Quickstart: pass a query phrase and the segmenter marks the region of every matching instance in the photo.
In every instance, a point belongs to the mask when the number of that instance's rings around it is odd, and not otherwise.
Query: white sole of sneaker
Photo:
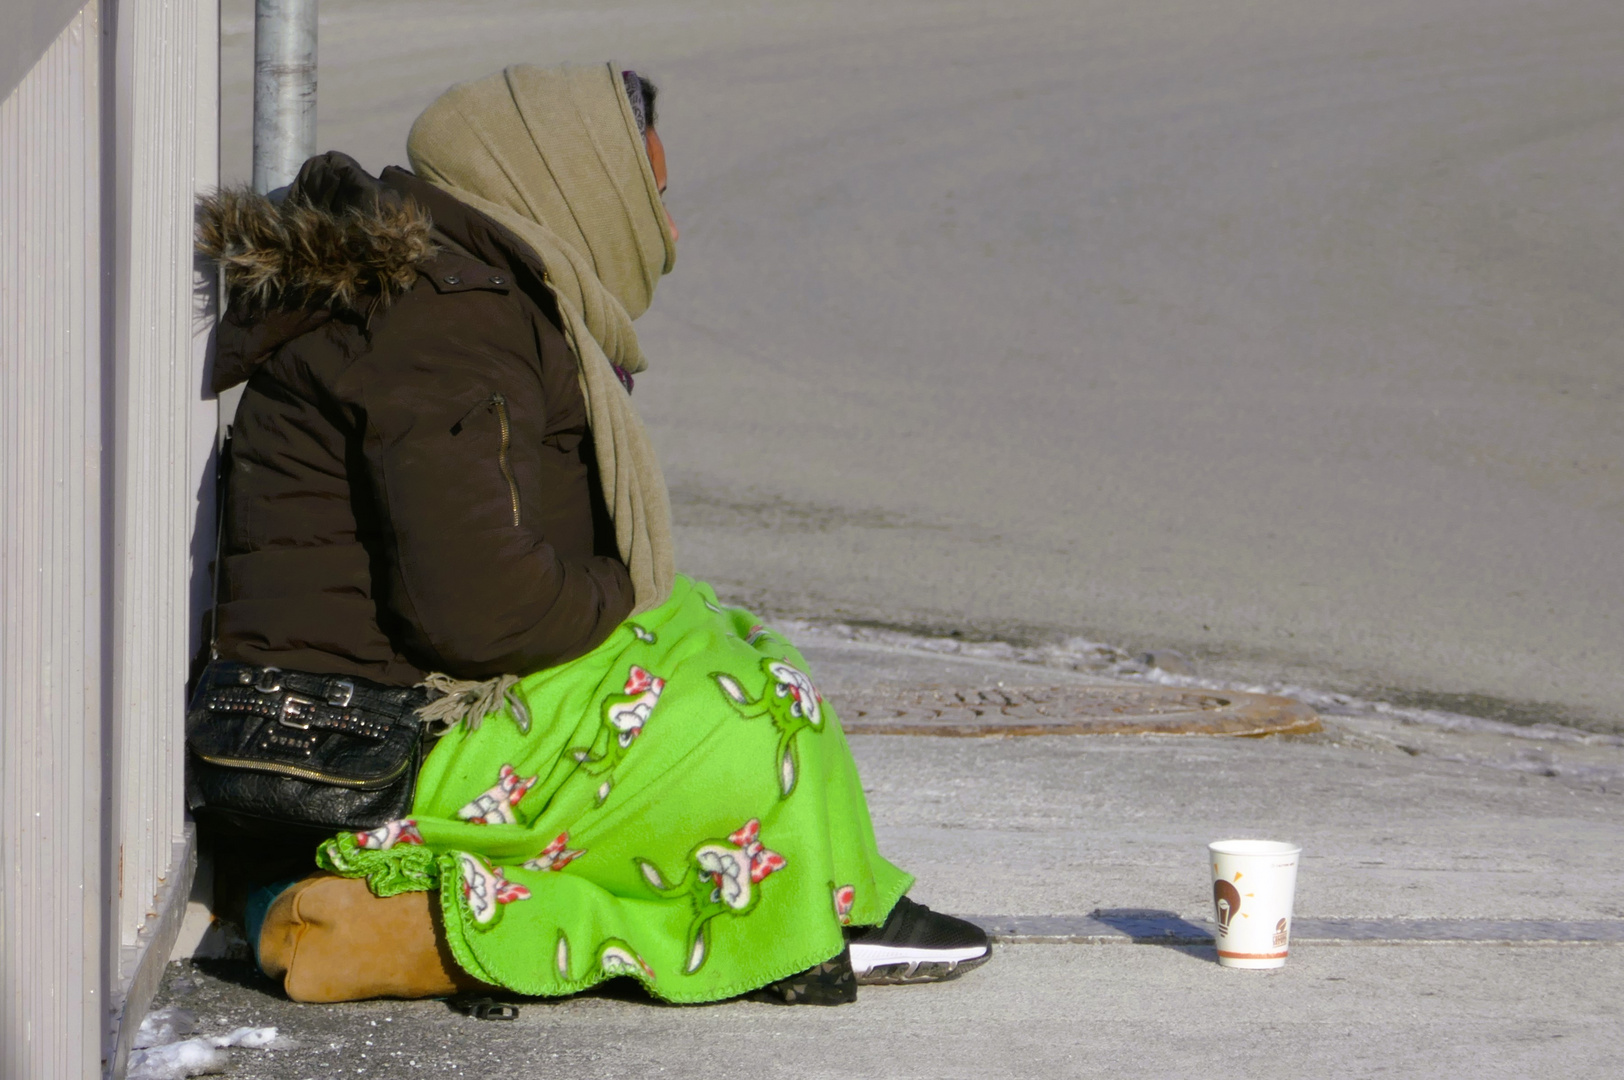
[[[858,942],[850,945],[851,962],[855,974],[862,977],[877,968],[901,965],[944,964],[952,967],[964,962],[981,959],[990,954],[986,946],[971,946],[954,949],[937,949],[915,948]]]

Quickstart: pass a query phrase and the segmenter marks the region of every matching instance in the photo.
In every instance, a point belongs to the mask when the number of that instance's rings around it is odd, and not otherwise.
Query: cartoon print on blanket
[[[851,914],[856,895],[855,887],[850,884],[838,886],[831,884],[833,904],[836,916],[842,926],[850,925],[852,918]]]
[[[520,778],[511,764],[504,763],[499,769],[498,783],[466,804],[458,812],[458,817],[473,824],[516,824],[518,820],[514,809],[537,781],[537,776]]]
[[[355,832],[354,836],[357,847],[369,850],[387,850],[398,844],[416,845],[420,846],[424,844],[424,840],[414,819],[407,818],[388,822],[372,830]]]
[[[632,665],[622,693],[609,695],[603,703],[599,730],[591,746],[573,748],[571,752],[589,775],[604,777],[596,793],[596,805],[601,806],[608,798],[614,784],[614,772],[646,725],[666,685],[665,679],[655,676],[640,666]]]
[[[786,798],[794,791],[799,775],[799,753],[796,741],[802,731],[821,731],[823,727],[822,697],[816,690],[808,675],[784,661],[768,658],[760,663],[767,676],[766,686],[758,697],[751,697],[736,677],[723,672],[712,673],[712,677],[731,704],[746,720],[769,715],[779,732],[776,755],[781,797]]]
[[[562,832],[535,857],[521,864],[526,870],[541,871],[559,871],[575,860],[586,854],[585,850],[568,850],[569,832]]]
[[[502,867],[491,865],[479,856],[464,852],[458,855],[461,871],[461,893],[466,908],[478,929],[487,930],[495,926],[500,918],[504,905],[530,899],[532,894],[524,885],[506,880]]]
[[[600,946],[599,959],[599,967],[604,976],[609,977],[620,975],[640,976],[652,982],[656,977],[653,969],[627,942],[618,938],[609,938]]]
[[[570,977],[570,950],[567,936],[561,929],[557,936],[557,941],[554,952],[555,962],[560,976],[567,981]]]
[[[693,847],[683,878],[672,884],[651,860],[637,859],[637,865],[654,891],[663,898],[687,900],[692,906],[693,914],[686,942],[686,973],[698,971],[710,953],[710,923],[719,915],[745,916],[755,909],[761,899],[760,883],[787,864],[783,856],[764,847],[760,839],[760,820],[753,818],[725,839],[708,839]],[[696,866],[699,872],[690,878]]]

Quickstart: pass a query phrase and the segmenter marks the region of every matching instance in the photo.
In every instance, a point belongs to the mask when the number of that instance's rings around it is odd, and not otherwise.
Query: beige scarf
[[[563,318],[565,335],[576,356],[605,499],[614,521],[618,549],[631,574],[638,613],[658,606],[670,596],[674,574],[668,491],[648,436],[611,364],[639,373],[647,366],[631,322],[648,308],[658,278],[673,267],[675,254],[656,184],[618,70],[612,65],[544,69],[522,65],[448,90],[416,120],[407,142],[408,157],[416,174],[508,228],[539,255]]]

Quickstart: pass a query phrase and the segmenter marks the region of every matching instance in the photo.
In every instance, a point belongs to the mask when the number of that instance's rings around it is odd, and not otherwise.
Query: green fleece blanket
[[[422,769],[412,816],[366,833],[342,834],[322,846],[318,861],[337,874],[366,878],[376,895],[436,889],[451,951],[469,975],[525,994],[558,995],[580,991],[614,975],[631,975],[658,997],[678,1003],[728,998],[807,969],[841,951],[843,924],[879,924],[913,880],[879,855],[853,758],[834,712],[815,690],[799,652],[744,610],[720,607],[710,587],[679,576],[668,602],[625,623],[588,656],[524,678],[516,687],[533,720],[526,734],[505,708],[472,730],[457,728],[438,742]]]

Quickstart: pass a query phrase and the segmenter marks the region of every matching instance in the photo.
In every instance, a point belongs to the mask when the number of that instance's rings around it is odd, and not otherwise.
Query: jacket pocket
[[[511,439],[511,426],[506,397],[500,392],[494,392],[490,400],[495,409],[499,427],[498,465],[509,491],[513,525],[516,528],[520,526],[521,516],[518,487],[509,458]]]
[[[453,436],[460,435],[465,428],[470,417],[483,409],[495,417],[497,427],[495,452],[494,456],[497,468],[507,488],[511,508],[512,524],[516,529],[521,523],[521,509],[518,486],[510,459],[512,427],[508,401],[503,393],[495,391],[454,425],[450,431]]]

